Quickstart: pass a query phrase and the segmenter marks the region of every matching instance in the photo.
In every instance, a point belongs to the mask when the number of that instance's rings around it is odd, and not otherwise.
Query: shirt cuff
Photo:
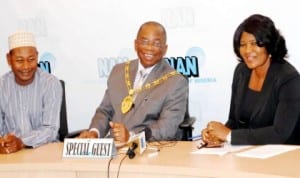
[[[226,141],[229,143],[231,143],[231,130],[226,137]]]
[[[92,128],[88,131],[95,131],[97,134],[98,138],[100,138],[100,133],[98,129],[96,128]]]

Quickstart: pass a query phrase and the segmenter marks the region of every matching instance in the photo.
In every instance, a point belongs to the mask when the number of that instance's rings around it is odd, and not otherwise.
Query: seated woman
[[[202,130],[203,141],[208,144],[218,144],[225,141],[238,145],[247,144],[251,145],[268,144],[300,144],[300,123],[299,119],[300,115],[300,77],[298,72],[290,63],[285,60],[287,56],[287,50],[284,37],[279,32],[271,19],[263,15],[255,14],[244,20],[238,27],[235,32],[233,41],[234,51],[240,62],[235,69],[232,86],[232,92],[229,118],[225,125],[216,121],[209,122],[206,128]]]

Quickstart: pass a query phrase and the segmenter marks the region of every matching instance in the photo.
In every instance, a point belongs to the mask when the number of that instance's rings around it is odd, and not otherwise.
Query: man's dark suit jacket
[[[114,65],[107,82],[107,88],[104,97],[93,118],[91,123],[90,128],[97,128],[100,132],[100,136],[105,137],[109,130],[108,122],[111,121],[123,123],[129,131],[138,132],[145,127],[150,128],[152,133],[150,140],[177,140],[181,139],[179,125],[183,120],[186,110],[186,105],[188,97],[188,80],[181,75],[176,75],[169,78],[153,88],[147,89],[140,93],[138,93],[134,103],[134,107],[126,114],[122,114],[121,109],[121,102],[128,94],[128,90],[125,81],[125,63]],[[157,63],[148,76],[145,83],[149,83],[175,70],[163,59],[158,63]],[[138,68],[138,59],[130,61],[129,76],[132,85],[133,85]]]
[[[251,114],[248,128],[241,128],[241,122],[239,121],[241,113],[243,98],[247,89],[251,72],[244,63],[239,63],[235,70],[232,87],[232,92],[229,118],[226,124],[226,126],[232,129],[231,136],[231,144],[300,144],[300,76],[296,69],[286,61],[282,63],[272,62],[269,69],[261,91],[263,97],[259,98],[254,107],[255,111]]]

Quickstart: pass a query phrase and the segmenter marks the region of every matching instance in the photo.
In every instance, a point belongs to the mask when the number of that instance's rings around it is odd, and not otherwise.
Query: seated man
[[[12,35],[8,38],[9,47],[9,51],[7,54],[7,61],[12,70],[1,77],[0,82],[0,153],[6,154],[15,152],[25,147],[37,147],[43,144],[57,140],[59,124],[60,109],[62,97],[62,87],[59,80],[52,75],[37,68],[38,57],[38,53],[33,35],[27,32],[19,32]]]
[[[165,28],[160,24],[156,22],[146,22],[140,27],[135,40],[135,49],[138,55],[138,59],[116,65],[112,70],[107,82],[107,88],[104,97],[91,122],[89,131],[85,131],[80,134],[79,138],[89,138],[106,137],[109,130],[111,135],[118,144],[124,144],[129,140],[130,136],[146,128],[150,130],[151,136],[148,140],[177,140],[181,138],[180,132],[178,128],[184,117],[186,109],[186,105],[188,94],[188,81],[171,67],[163,58],[167,50],[167,40]]]

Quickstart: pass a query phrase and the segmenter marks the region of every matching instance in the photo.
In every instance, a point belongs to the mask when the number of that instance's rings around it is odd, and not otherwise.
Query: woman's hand
[[[231,130],[223,124],[220,122],[212,121],[208,123],[207,128],[208,131],[211,137],[214,137],[224,142],[224,141],[228,141],[226,139],[227,135],[231,132]]]

